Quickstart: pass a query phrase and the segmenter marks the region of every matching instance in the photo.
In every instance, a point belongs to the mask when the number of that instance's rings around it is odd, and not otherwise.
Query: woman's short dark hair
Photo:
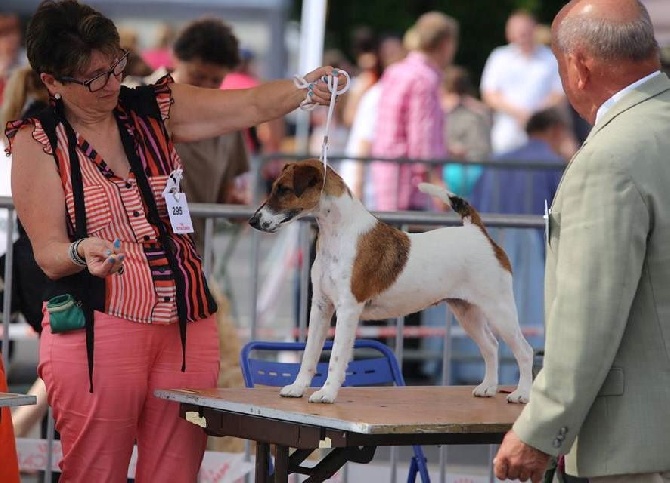
[[[74,0],[44,0],[39,5],[28,25],[26,35],[26,43],[28,60],[35,71],[49,73],[56,76],[75,76],[87,68],[92,51],[97,50],[109,56],[117,55],[120,50],[120,43],[118,31],[112,20],[91,7]]]
[[[240,62],[238,41],[231,28],[223,21],[213,18],[204,18],[190,22],[180,33],[174,43],[173,50],[177,59],[187,62],[195,60],[228,68],[233,70]]]
[[[527,122],[525,130],[530,135],[545,132],[551,128],[556,127],[568,127],[568,122],[563,114],[556,108],[548,108],[537,112],[532,115]]]
[[[462,96],[468,95],[473,96],[477,95],[468,70],[463,67],[456,65],[451,65],[445,69],[445,72],[443,80],[443,87],[447,92],[456,94]]]

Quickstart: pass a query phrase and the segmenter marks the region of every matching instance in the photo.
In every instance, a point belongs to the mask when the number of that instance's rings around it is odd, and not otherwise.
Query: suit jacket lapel
[[[585,145],[601,130],[619,115],[641,103],[646,101],[670,89],[670,79],[663,73],[654,77],[627,94],[614,105],[597,124],[593,127],[583,145]]]

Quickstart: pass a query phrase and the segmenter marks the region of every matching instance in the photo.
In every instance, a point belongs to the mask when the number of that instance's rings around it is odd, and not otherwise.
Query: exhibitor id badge
[[[180,192],[180,184],[183,174],[183,170],[179,168],[170,173],[163,194],[166,204],[171,225],[174,233],[178,234],[193,233],[194,231],[187,202],[187,198],[185,193]]]

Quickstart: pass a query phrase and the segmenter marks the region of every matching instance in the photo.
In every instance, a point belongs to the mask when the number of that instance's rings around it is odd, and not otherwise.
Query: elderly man
[[[670,189],[670,135],[670,79],[660,72],[659,52],[648,13],[638,0],[573,0],[560,11],[552,25],[552,45],[566,94],[577,112],[595,127],[567,169],[549,215],[546,284],[546,353],[543,368],[534,383],[529,404],[506,436],[494,461],[496,477],[539,481],[550,457],[566,454],[567,473],[590,478],[590,483],[670,482],[670,417],[670,290]]]

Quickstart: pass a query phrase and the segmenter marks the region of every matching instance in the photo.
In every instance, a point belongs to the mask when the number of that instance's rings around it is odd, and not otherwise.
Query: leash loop
[[[337,96],[341,96],[349,90],[351,82],[350,76],[346,71],[338,69],[333,69],[332,74],[327,76],[322,76],[319,80],[325,82],[329,91],[331,94],[326,121],[320,159],[323,163],[324,169],[324,186],[325,188],[326,175],[328,163],[327,162],[327,156],[329,141],[328,134]],[[296,75],[294,78],[294,83],[298,88],[307,89],[306,97],[300,104],[300,109],[311,111],[318,105],[312,100],[314,87],[314,83],[308,83],[304,77]],[[345,77],[346,81],[338,90],[339,78],[339,73]]]

